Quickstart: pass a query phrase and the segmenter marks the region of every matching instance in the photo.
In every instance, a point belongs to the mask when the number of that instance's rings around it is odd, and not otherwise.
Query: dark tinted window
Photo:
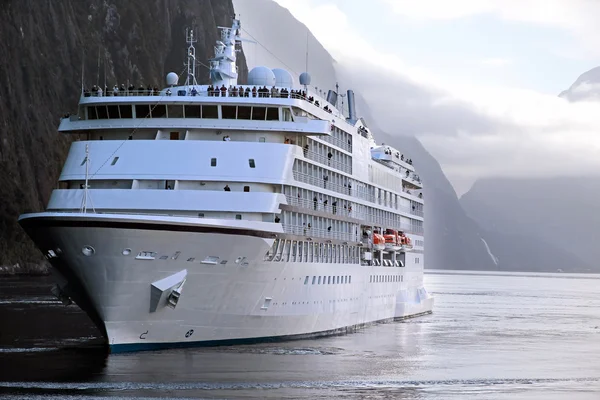
[[[278,108],[268,108],[267,111],[267,115],[266,119],[269,120],[279,120],[279,117]]]
[[[202,118],[218,119],[218,106],[214,105],[206,105],[202,106]]]
[[[96,108],[97,114],[97,118],[100,119],[108,119],[108,113],[106,107],[107,106],[97,106]]]
[[[200,106],[198,105],[186,105],[185,108],[185,117],[188,118],[199,118],[201,117],[200,110]]]
[[[149,111],[150,113],[150,106],[146,104],[137,104],[139,105],[135,105],[136,114],[136,118],[145,118],[150,116]]]
[[[88,119],[93,120],[97,119],[96,107],[91,106],[87,108],[88,110]]]
[[[243,106],[238,106],[238,119],[250,120],[251,116],[251,107]]]
[[[108,106],[107,106],[109,118],[112,119],[116,119],[120,118],[119,109],[120,108],[116,105],[110,105]]]
[[[226,105],[222,106],[222,118],[225,119],[236,119],[236,106],[224,106]]]
[[[183,106],[181,105],[168,105],[168,117],[171,118],[183,118]]]
[[[156,104],[152,110],[152,118],[165,118],[166,116],[166,106],[162,104],[158,104],[157,106]]]
[[[262,107],[253,107],[252,116],[252,120],[265,120],[266,108]]]
[[[119,106],[121,118],[132,118],[132,106],[130,105],[121,105]]]

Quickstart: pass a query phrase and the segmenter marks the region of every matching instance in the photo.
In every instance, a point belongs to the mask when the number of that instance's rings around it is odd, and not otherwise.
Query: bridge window
[[[250,192],[250,186],[244,186],[243,191],[246,192]]]
[[[217,159],[215,158],[211,158],[211,167],[216,167],[217,165]]]
[[[236,111],[237,107],[235,106],[227,106],[223,105],[222,108],[222,118],[225,119],[236,119]]]
[[[166,106],[163,104],[156,104],[152,110],[152,118],[166,118]]]
[[[98,106],[96,108],[98,119],[108,119],[108,113],[106,107],[107,106]]]
[[[236,214],[235,218],[236,220],[240,220],[242,219],[242,215],[240,214]]]
[[[113,162],[112,160],[111,166],[114,166],[117,162],[119,159],[119,157],[114,157]]]
[[[181,105],[168,105],[168,110],[167,108],[169,118],[183,118],[183,106]]]
[[[202,108],[202,118],[217,119],[218,119],[218,106],[214,105],[203,105]]]
[[[266,108],[264,107],[253,107],[252,110],[252,120],[260,120],[264,121],[265,120],[266,112]]]
[[[108,111],[108,115],[110,119],[116,119],[120,118],[119,109],[120,108],[116,105],[111,105],[107,106]]]
[[[119,108],[121,118],[133,118],[132,107],[131,105],[120,105]]]
[[[88,119],[90,120],[94,120],[98,119],[97,116],[96,107],[95,107],[89,106],[91,107],[87,107],[88,115]]]
[[[136,114],[136,118],[145,118],[150,117],[150,106],[147,104],[136,104],[135,106]]]
[[[255,168],[255,160],[253,159],[249,159],[249,164],[250,168]]]
[[[279,120],[279,112],[278,108],[268,108],[267,110],[266,119],[268,120],[275,121]]]
[[[201,118],[201,109],[199,105],[187,105],[184,107],[185,111],[185,117],[188,118]]]
[[[251,107],[245,106],[238,106],[237,117],[239,119],[246,120],[250,120],[251,118]]]

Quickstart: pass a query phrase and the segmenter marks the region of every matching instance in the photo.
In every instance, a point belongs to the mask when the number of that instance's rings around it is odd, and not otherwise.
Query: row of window
[[[214,119],[233,119],[263,121],[280,121],[280,113],[278,107],[265,107],[217,105],[189,105],[171,104],[167,105],[163,104],[137,104],[135,105],[104,105],[88,106],[86,109],[87,114],[84,118],[89,120],[106,119],[156,118],[191,118]],[[291,113],[287,110],[283,113],[285,121],[292,121]]]
[[[324,284],[322,285],[328,284],[326,285],[335,284],[351,284],[351,276],[349,275],[347,276],[312,276],[312,285],[319,285]],[[304,281],[304,285],[308,285],[310,280],[310,276],[306,276]]]
[[[324,243],[313,243],[311,240],[303,241],[276,239],[271,248],[264,257],[264,261],[281,262],[297,262],[320,263],[346,263],[359,264],[359,247],[351,245]]]
[[[403,282],[403,275],[371,275],[370,278],[370,283],[396,283]]]

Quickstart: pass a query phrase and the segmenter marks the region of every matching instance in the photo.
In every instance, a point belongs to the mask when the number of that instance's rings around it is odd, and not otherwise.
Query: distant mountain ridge
[[[596,67],[579,76],[569,89],[565,90],[558,95],[572,102],[583,101],[600,101],[600,67]]]
[[[504,260],[514,269],[521,269],[525,265],[528,270],[557,270],[585,272],[597,271],[600,248],[596,243],[596,230],[600,225],[600,178],[581,178],[515,179],[507,178],[491,178],[478,180],[469,191],[462,196],[460,202],[470,217],[488,232],[494,249],[502,256],[510,258]]]
[[[382,116],[371,110],[361,94],[361,90],[369,90],[369,88],[352,87],[356,92],[358,115],[364,117],[378,142],[383,142],[397,148],[413,160],[425,186],[425,261],[426,268],[447,269],[497,270],[502,268],[494,263],[481,239],[481,231],[475,222],[467,217],[459,203],[455,192],[436,160],[429,154],[418,140],[412,136],[392,135],[381,130],[377,122]],[[270,68],[280,67],[293,70],[298,73],[305,70],[306,39],[308,30],[305,25],[296,20],[291,13],[271,0],[234,0],[234,6],[242,21],[242,25],[270,51],[265,53],[265,61],[258,62],[249,55],[253,53],[253,45],[244,43],[244,49],[251,61],[249,67],[266,64]],[[309,71],[313,78],[311,85],[323,90],[335,89],[335,84],[338,80],[338,64],[312,34],[308,33],[310,50]],[[280,35],[281,29],[285,29],[285,35]]]

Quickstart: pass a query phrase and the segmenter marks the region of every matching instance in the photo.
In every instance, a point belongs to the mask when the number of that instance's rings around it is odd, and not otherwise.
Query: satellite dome
[[[311,84],[311,77],[309,73],[307,72],[303,72],[300,76],[299,78],[300,82],[301,85],[305,85],[307,86]]]
[[[254,68],[249,72],[248,77],[248,84],[256,86],[265,86],[270,87],[275,85],[275,74],[268,68],[263,66],[259,66]]]
[[[173,72],[171,72],[167,74],[166,78],[166,82],[168,86],[173,86],[177,85],[179,78],[177,74]]]
[[[286,70],[278,68],[271,70],[274,74],[275,78],[275,86],[280,87],[292,87],[293,85],[293,79],[291,74]]]

